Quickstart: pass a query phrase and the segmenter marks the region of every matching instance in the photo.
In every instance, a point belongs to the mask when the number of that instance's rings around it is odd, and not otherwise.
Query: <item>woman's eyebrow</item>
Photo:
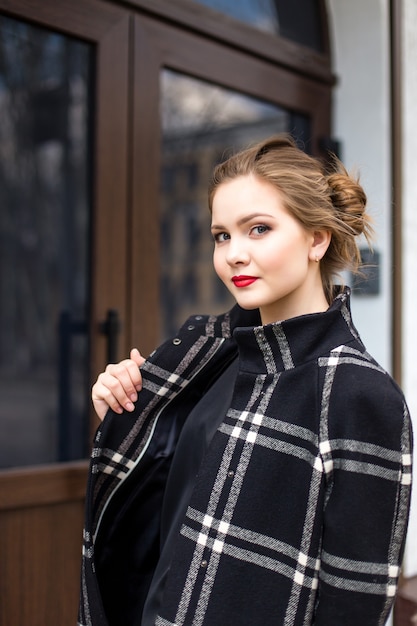
[[[240,226],[252,220],[252,219],[266,217],[274,219],[274,216],[269,214],[261,213],[253,213],[239,219],[236,223]],[[217,225],[213,224],[211,227],[212,230],[224,230],[226,227],[222,225]]]

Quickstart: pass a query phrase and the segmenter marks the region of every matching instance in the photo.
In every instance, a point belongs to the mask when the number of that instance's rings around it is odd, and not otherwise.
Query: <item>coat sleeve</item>
[[[392,379],[378,368],[371,365],[365,369],[351,366],[339,371],[334,377],[325,409],[326,413],[320,435],[320,448],[327,485],[324,515],[320,573],[314,626],[377,626],[385,623],[394,602],[403,554],[410,503],[412,439],[410,417],[403,395]]]

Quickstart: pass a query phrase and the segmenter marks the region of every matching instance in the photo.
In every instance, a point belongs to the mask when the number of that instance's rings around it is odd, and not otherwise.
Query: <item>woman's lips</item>
[[[257,280],[257,277],[249,276],[235,276],[231,278],[233,282],[236,287],[241,288],[249,286]]]

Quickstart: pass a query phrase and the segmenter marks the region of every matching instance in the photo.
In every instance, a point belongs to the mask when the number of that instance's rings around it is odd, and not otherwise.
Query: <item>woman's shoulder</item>
[[[179,327],[177,332],[174,336],[170,337],[161,343],[160,347],[164,347],[174,345],[181,345],[184,339],[188,345],[190,341],[194,341],[199,337],[203,337],[219,339],[229,339],[232,337],[234,328],[238,326],[255,326],[260,324],[260,315],[258,310],[245,310],[236,304],[230,310],[219,313],[202,313],[194,314],[187,318],[183,324]]]
[[[401,441],[405,431],[411,432],[411,423],[406,401],[402,390],[393,377],[366,351],[350,345],[339,347],[337,361],[334,355],[334,366],[328,366],[324,378],[324,391],[323,396],[326,400],[329,419],[329,428],[332,432],[331,436],[335,438],[356,439],[367,441],[386,447],[401,447]]]
[[[359,338],[347,344],[339,346],[331,351],[328,359],[324,361],[323,365],[335,370],[335,382],[346,387],[346,392],[353,397],[358,396],[362,399],[369,396],[378,401],[387,397],[396,398],[403,401],[405,397],[401,388],[391,375],[367,350]]]

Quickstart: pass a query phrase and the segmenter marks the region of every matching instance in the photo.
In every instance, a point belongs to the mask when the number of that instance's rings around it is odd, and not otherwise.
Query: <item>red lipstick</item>
[[[241,275],[237,276],[232,277],[232,280],[235,286],[239,288],[247,287],[253,283],[257,280],[257,277]]]

